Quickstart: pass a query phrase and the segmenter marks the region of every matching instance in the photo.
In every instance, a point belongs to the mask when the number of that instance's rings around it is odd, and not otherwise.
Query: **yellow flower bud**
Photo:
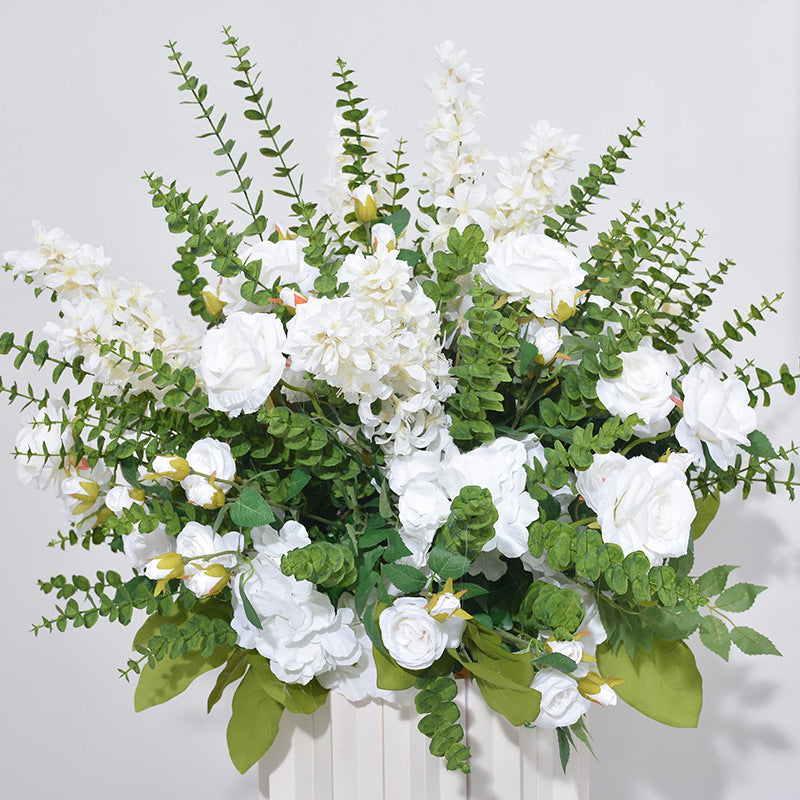
[[[214,578],[219,578],[218,582],[214,585],[207,595],[210,596],[219,592],[226,586],[230,578],[230,573],[223,565],[217,563],[211,564],[203,569],[203,572],[207,575]]]
[[[378,218],[378,210],[376,202],[374,198],[371,194],[367,193],[361,200],[358,196],[354,196],[355,206],[355,213],[356,219],[360,222],[365,223],[373,221]],[[362,195],[365,193],[359,193]]]
[[[183,480],[191,473],[191,469],[188,463],[184,458],[174,455],[159,455],[154,458],[153,465],[154,474],[144,477],[151,478],[165,477],[171,480],[178,482]]]
[[[575,307],[570,305],[562,300],[552,314],[552,318],[560,323],[564,323],[574,315],[575,311]]]
[[[73,510],[73,515],[79,515],[85,513],[90,510],[97,500],[99,495],[99,486],[96,481],[89,479],[78,481],[82,491],[73,492],[70,496],[79,501]]]
[[[182,578],[185,572],[184,559],[179,553],[173,551],[161,555],[148,561],[145,567],[145,575],[158,580],[154,591],[155,595],[161,594],[169,581],[175,578]]]
[[[221,300],[216,294],[206,290],[202,292],[202,296],[206,309],[210,315],[216,319],[220,316],[227,302]]]

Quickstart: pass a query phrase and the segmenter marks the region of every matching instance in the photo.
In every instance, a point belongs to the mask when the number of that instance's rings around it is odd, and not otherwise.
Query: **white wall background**
[[[76,239],[104,245],[119,270],[167,291],[175,286],[169,266],[177,241],[166,232],[160,212],[151,209],[140,173],[150,169],[225,204],[227,186],[212,175],[219,168],[188,108],[180,106],[162,43],[176,38],[243,142],[255,145],[254,132],[244,120],[221,44],[220,26],[227,23],[252,46],[285,131],[296,138],[293,155],[304,163],[308,188],[319,184],[334,98],[330,72],[339,54],[350,62],[367,97],[388,111],[392,135],[410,138],[414,157],[422,152],[418,122],[434,112],[421,80],[433,69],[433,46],[451,37],[486,69],[484,139],[494,152],[513,152],[535,119],[544,118],[583,137],[576,175],[637,116],[647,120],[646,134],[627,173],[597,217],[603,220],[634,196],[652,204],[683,199],[689,226],[706,228],[708,264],[730,255],[739,265],[706,321],[721,321],[725,310],[786,289],[783,313],[737,351],[773,368],[800,352],[798,257],[799,12],[793,0],[675,0],[665,3],[614,0],[486,3],[469,1],[381,3],[173,2],[19,2],[0,0],[0,251],[30,247],[30,219],[64,227]],[[36,588],[35,578],[111,567],[105,553],[61,552],[44,547],[62,521],[54,499],[17,487],[11,458],[0,458],[3,519],[0,685],[4,793],[10,797],[135,798],[154,791],[172,797],[248,798],[256,794],[255,774],[240,778],[228,761],[224,741],[227,707],[205,717],[206,681],[167,706],[134,715],[131,691],[115,674],[124,661],[134,629],[100,623],[95,630],[32,637],[28,627],[52,605]],[[626,708],[591,715],[599,761],[592,772],[595,799],[662,800],[675,797],[733,800],[788,791],[796,783],[798,694],[796,612],[800,558],[795,509],[783,498],[758,497],[743,505],[732,497],[698,548],[700,564],[741,563],[740,579],[771,585],[748,619],[776,641],[786,658],[732,656],[729,666],[696,645],[705,681],[705,707],[698,731],[668,730]],[[2,286],[2,329],[40,329],[53,308],[10,279]],[[781,443],[798,436],[798,402],[784,398],[763,414],[761,427]],[[19,420],[16,409],[0,409],[0,451],[10,452]],[[249,168],[270,187],[270,166],[253,158]],[[280,198],[269,199],[271,219],[284,219]]]

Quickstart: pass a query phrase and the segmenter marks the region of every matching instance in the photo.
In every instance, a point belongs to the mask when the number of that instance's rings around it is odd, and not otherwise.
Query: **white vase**
[[[259,764],[259,800],[589,800],[589,762],[584,748],[572,753],[566,777],[561,770],[554,731],[513,727],[486,705],[477,689],[462,683],[457,701],[461,709],[466,741],[471,750],[471,775],[446,771],[444,761],[428,753],[429,739],[416,730],[419,716],[413,707],[400,710],[379,701],[356,706],[333,692],[325,706],[310,716],[284,714],[276,741]]]

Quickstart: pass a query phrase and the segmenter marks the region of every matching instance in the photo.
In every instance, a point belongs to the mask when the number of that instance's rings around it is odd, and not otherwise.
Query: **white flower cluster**
[[[310,544],[308,533],[300,523],[289,521],[283,525],[279,533],[267,526],[253,529],[252,536],[256,554],[251,563],[240,568],[236,576],[232,595],[234,614],[232,625],[238,635],[237,643],[244,648],[256,650],[270,660],[272,670],[279,679],[289,683],[306,684],[316,676],[346,667],[352,668],[361,656],[362,649],[355,629],[359,624],[351,607],[335,609],[328,596],[315,589],[312,583],[284,575],[280,567],[281,557],[290,550]],[[241,601],[241,587],[245,587],[246,593],[261,624],[260,630],[249,620]]]
[[[387,453],[405,454],[436,442],[448,423],[441,404],[453,390],[453,382],[438,339],[439,319],[433,303],[412,280],[411,268],[390,247],[394,244],[389,226],[375,225],[374,254],[355,253],[347,256],[339,271],[339,279],[349,285],[348,295],[338,298],[313,298],[297,307],[295,315],[288,324],[285,351],[290,357],[293,371],[307,372],[339,389],[347,401],[358,405],[359,416],[368,436],[383,445]]]
[[[489,490],[499,516],[495,526],[495,536],[484,546],[482,556],[476,563],[494,581],[507,569],[498,556],[529,559],[527,527],[540,516],[538,505],[525,490],[526,474],[524,468],[534,452],[522,442],[506,438],[500,438],[463,454],[448,440],[442,448],[415,452],[388,462],[389,485],[399,498],[400,537],[413,555],[406,557],[414,566],[423,567],[436,533],[448,518],[452,501],[466,485],[478,486]]]
[[[557,196],[559,172],[572,166],[574,154],[579,151],[577,136],[566,136],[561,129],[551,127],[547,121],[540,121],[531,126],[531,135],[523,144],[522,152],[514,158],[500,157],[495,179],[497,186],[493,194],[493,226],[496,238],[502,238],[512,233],[526,234],[535,230],[545,215],[553,209]]]
[[[195,367],[197,362],[197,342],[205,331],[202,323],[188,318],[180,319],[165,307],[155,292],[138,282],[130,284],[107,273],[111,262],[102,249],[74,242],[59,227],[48,231],[34,222],[37,249],[25,252],[13,251],[4,256],[16,275],[24,276],[37,286],[53,290],[58,297],[59,320],[46,323],[44,331],[52,356],[71,361],[78,356],[84,356],[83,368],[102,384],[104,393],[111,394],[130,382],[135,392],[151,391],[158,397],[160,391],[150,380],[141,380],[128,369],[129,364],[112,354],[101,356],[98,341],[123,343],[129,356],[134,350],[145,356],[155,349],[162,350],[165,362],[176,368]]]

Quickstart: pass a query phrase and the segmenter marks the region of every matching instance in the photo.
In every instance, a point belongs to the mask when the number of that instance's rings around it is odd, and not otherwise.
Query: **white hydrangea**
[[[461,454],[450,441],[437,452],[417,452],[388,461],[389,486],[398,496],[398,508],[401,525],[399,533],[412,554],[408,559],[417,566],[423,566],[436,532],[448,518],[452,501],[464,486],[474,485],[489,489],[499,517],[495,525],[495,536],[482,548],[486,552],[496,551],[506,557],[517,558],[528,552],[528,525],[539,517],[538,503],[525,492],[526,475],[524,469],[528,456],[524,443],[504,437]]]
[[[279,533],[267,526],[253,529],[252,534],[256,555],[250,565],[241,567],[237,573],[232,594],[234,616],[231,625],[237,633],[237,644],[247,649],[254,649],[270,660],[272,670],[277,677],[285,682],[306,684],[316,676],[339,668],[356,664],[363,654],[354,628],[355,618],[353,608],[334,609],[328,596],[316,590],[312,583],[284,575],[280,567],[281,556],[290,550],[310,543],[307,531],[299,522],[286,522]],[[262,625],[260,630],[248,620],[241,601],[241,590],[244,590]]]
[[[33,483],[40,489],[44,489],[51,485],[61,474],[59,469],[62,451],[66,453],[72,448],[73,440],[71,429],[67,423],[67,408],[61,400],[51,399],[42,408],[31,414],[16,436],[15,443],[15,456],[18,479],[23,484]]]
[[[130,383],[134,392],[150,391],[158,397],[164,393],[148,379],[138,380],[148,371],[145,365],[131,373],[128,363],[112,353],[101,357],[98,339],[104,343],[114,341],[124,346],[129,356],[135,350],[145,358],[155,348],[161,349],[165,363],[175,368],[195,367],[197,360],[197,342],[204,329],[201,321],[177,317],[164,306],[156,294],[139,282],[131,284],[108,273],[111,262],[100,248],[74,242],[59,227],[48,231],[34,222],[37,249],[24,252],[14,251],[4,254],[15,274],[26,276],[35,286],[55,291],[58,298],[59,319],[45,324],[44,335],[50,346],[50,356],[71,361],[80,355],[84,358],[83,367],[102,385],[104,394],[111,394]]]
[[[442,404],[455,388],[438,338],[439,320],[433,303],[412,280],[410,266],[396,257],[390,230],[379,224],[375,229],[375,252],[368,255],[354,254],[345,259],[338,276],[349,285],[348,296],[334,298],[313,298],[298,307],[288,324],[286,350],[294,372],[307,372],[339,389],[346,400],[357,405],[365,434],[383,446],[388,453],[407,453],[434,443],[447,423]]]
[[[562,130],[551,126],[547,121],[540,121],[531,127],[531,136],[524,142],[521,154],[514,158],[502,157],[498,160],[498,167],[495,177],[497,185],[493,195],[495,238],[499,239],[513,233],[524,234],[535,232],[544,216],[552,211],[557,198],[558,173],[571,167],[575,153],[579,151],[577,136],[566,136]]]

